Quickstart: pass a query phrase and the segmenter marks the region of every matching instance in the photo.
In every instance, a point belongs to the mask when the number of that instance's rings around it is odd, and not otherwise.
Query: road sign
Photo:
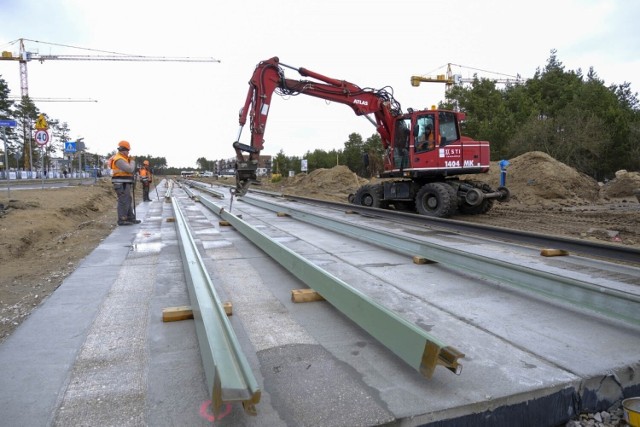
[[[66,141],[65,144],[64,151],[70,153],[75,153],[76,151],[76,143],[71,141]]]
[[[35,139],[39,146],[45,146],[49,141],[49,135],[47,131],[45,130],[37,130],[35,134]]]
[[[36,122],[35,127],[38,130],[44,130],[48,129],[48,124],[43,114],[40,114]]]
[[[0,127],[15,127],[17,126],[17,122],[14,120],[0,120]]]

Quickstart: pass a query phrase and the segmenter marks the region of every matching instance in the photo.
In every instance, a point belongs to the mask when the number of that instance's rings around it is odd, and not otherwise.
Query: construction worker
[[[128,141],[119,141],[116,154],[112,157],[110,167],[112,170],[112,183],[117,196],[117,203],[118,225],[131,225],[140,223],[141,221],[136,219],[132,206],[132,195],[135,182],[135,173],[136,167],[134,157],[129,157],[130,145]]]
[[[149,197],[149,192],[150,186],[153,181],[153,176],[148,159],[143,161],[143,166],[139,169],[139,173],[140,179],[142,183],[143,193],[143,201],[152,201]]]

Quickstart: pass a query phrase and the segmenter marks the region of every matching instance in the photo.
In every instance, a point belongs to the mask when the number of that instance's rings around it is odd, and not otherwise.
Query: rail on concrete
[[[431,378],[436,367],[440,365],[457,374],[461,374],[462,366],[457,359],[465,357],[462,353],[390,310],[376,302],[363,293],[318,267],[306,259],[252,227],[247,223],[207,198],[201,197],[199,201],[228,223],[305,284],[319,293],[322,297],[408,364],[427,378]]]
[[[562,303],[591,311],[635,325],[640,324],[640,297],[632,293],[614,289],[568,277],[555,274],[520,265],[496,258],[492,258],[423,241],[418,239],[405,237],[381,230],[354,224],[306,211],[301,211],[255,198],[244,196],[243,202],[266,209],[285,213],[293,218],[302,221],[387,248],[394,249],[403,254],[412,253],[457,269],[462,269],[475,276],[495,280],[508,285],[535,293]]]
[[[219,414],[224,403],[241,402],[247,414],[257,415],[255,405],[260,402],[261,393],[256,379],[240,346],[210,277],[207,272],[193,237],[189,231],[185,217],[177,201],[171,198],[183,262],[202,360],[208,387],[211,393],[214,416]]]

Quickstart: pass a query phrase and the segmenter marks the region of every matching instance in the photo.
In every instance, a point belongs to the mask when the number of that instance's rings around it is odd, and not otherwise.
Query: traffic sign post
[[[36,122],[35,127],[38,130],[47,130],[48,128],[48,124],[43,114],[40,114]]]
[[[44,130],[37,130],[35,134],[35,139],[38,144],[42,147],[44,147],[49,141],[49,135],[48,131]]]
[[[64,151],[68,153],[75,153],[76,151],[76,142],[68,141],[66,141],[65,144]]]
[[[0,127],[15,127],[17,126],[17,122],[14,120],[6,120],[2,119],[1,121],[0,119]]]

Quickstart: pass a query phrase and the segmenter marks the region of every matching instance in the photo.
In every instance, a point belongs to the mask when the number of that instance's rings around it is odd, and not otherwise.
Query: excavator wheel
[[[370,207],[379,208],[386,208],[386,203],[382,200],[384,196],[383,189],[382,185],[364,185],[358,189],[353,199],[353,203],[359,205]]]
[[[415,199],[417,212],[423,215],[434,217],[447,217],[451,215],[455,208],[451,199],[451,194],[446,183],[426,183],[418,192]]]
[[[451,204],[451,208],[448,216],[452,216],[456,214],[459,206],[458,203],[457,187],[455,187],[446,183],[442,183],[440,184],[444,185],[450,194]]]
[[[462,203],[459,208],[461,214],[470,215],[484,214],[488,212],[493,207],[494,199],[484,199],[481,203],[475,206],[472,206],[466,203]]]

